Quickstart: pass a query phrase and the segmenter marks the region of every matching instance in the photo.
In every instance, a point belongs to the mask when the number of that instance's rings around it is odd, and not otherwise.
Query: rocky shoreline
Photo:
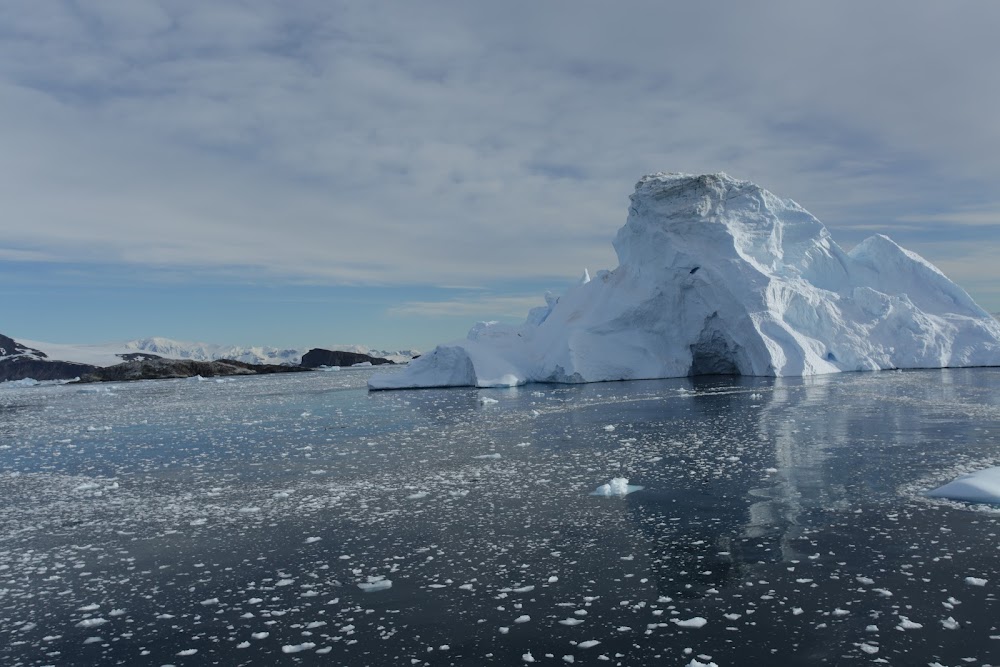
[[[200,376],[204,378],[304,372],[323,367],[338,366],[342,367],[395,364],[391,360],[359,353],[313,348],[303,356],[300,364],[259,364],[229,359],[220,359],[208,361],[185,359],[170,359],[147,353],[130,353],[119,355],[124,362],[109,366],[98,366],[76,362],[50,359],[42,352],[22,345],[0,333],[0,382],[31,379],[40,381],[65,380],[82,383],[117,382],[156,379],[176,379]]]

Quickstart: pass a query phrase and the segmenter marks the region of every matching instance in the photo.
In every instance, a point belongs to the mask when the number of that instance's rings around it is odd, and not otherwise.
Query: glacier
[[[442,345],[410,363],[402,373],[374,375],[368,383],[371,390],[458,386],[493,387],[539,382],[572,383],[726,374],[758,376],[801,376],[851,371],[1000,365],[1000,324],[932,264],[883,235],[874,235],[847,252],[834,242],[823,224],[793,200],[782,199],[753,183],[721,174],[658,173],[642,177],[631,196],[628,217],[612,242],[620,264],[613,270],[587,273],[561,297],[546,295],[546,305],[532,309],[521,326],[489,322],[476,323],[465,339]]]

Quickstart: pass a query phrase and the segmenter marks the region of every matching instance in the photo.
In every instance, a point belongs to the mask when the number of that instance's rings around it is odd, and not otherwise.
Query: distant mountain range
[[[256,364],[280,364],[299,365],[302,357],[310,348],[279,348],[267,346],[243,346],[181,341],[160,337],[152,337],[121,342],[98,344],[63,344],[17,339],[21,345],[41,352],[49,358],[88,364],[96,366],[110,366],[121,362],[125,356],[146,353],[164,358],[209,361],[227,359]],[[408,361],[420,353],[414,350],[403,350],[391,351],[371,349],[361,345],[326,345],[324,349],[358,353],[389,359],[398,363]]]
[[[106,375],[100,370],[128,362],[141,363],[159,359],[205,362],[228,360],[256,366],[316,366],[316,363],[303,364],[303,358],[311,350],[262,346],[239,346],[180,341],[159,337],[101,344],[62,344],[11,338],[0,333],[0,381],[32,378],[36,380],[63,379],[94,374]],[[420,353],[413,350],[388,351],[371,349],[361,345],[334,345],[322,350],[312,349],[313,360],[319,351],[332,360],[350,360],[350,363],[378,362],[384,358],[397,363],[405,363]],[[186,367],[177,372],[187,372]]]

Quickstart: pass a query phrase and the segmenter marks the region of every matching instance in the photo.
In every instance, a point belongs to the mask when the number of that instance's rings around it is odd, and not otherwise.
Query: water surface
[[[204,381],[156,381],[82,387],[0,388],[0,663],[5,665],[480,664],[715,664],[1000,664],[998,515],[993,510],[925,499],[919,494],[965,471],[1000,464],[1000,369],[847,374],[794,380],[711,378],[487,390],[459,389],[367,393],[367,370]],[[619,499],[589,495],[615,476],[644,489]],[[356,584],[389,579],[391,588],[365,593]]]

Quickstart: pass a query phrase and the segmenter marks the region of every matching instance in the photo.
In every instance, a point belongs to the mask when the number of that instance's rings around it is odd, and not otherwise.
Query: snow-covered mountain
[[[441,386],[508,386],[531,382],[582,382],[721,374],[796,376],[859,370],[1000,365],[1000,324],[930,263],[881,235],[870,237],[848,253],[841,249],[818,220],[792,200],[783,200],[752,183],[721,175],[658,174],[641,178],[632,197],[627,221],[613,240],[620,266],[584,279],[560,298],[547,297],[547,306],[533,309],[521,327],[480,322],[464,340],[440,346],[412,363],[403,373],[373,377],[368,385],[374,389]]]
[[[99,344],[65,344],[17,339],[21,345],[43,352],[50,359],[78,362],[98,366],[108,366],[121,363],[127,354],[130,358],[143,353],[171,359],[187,359],[197,361],[208,361],[228,359],[257,364],[281,364],[298,365],[308,348],[300,349],[287,349],[264,346],[239,346],[180,341],[159,337],[152,337],[128,341]],[[361,345],[332,345],[325,348],[367,354],[374,356],[388,358],[398,362],[407,361],[418,353],[410,350],[394,351],[371,350]]]

